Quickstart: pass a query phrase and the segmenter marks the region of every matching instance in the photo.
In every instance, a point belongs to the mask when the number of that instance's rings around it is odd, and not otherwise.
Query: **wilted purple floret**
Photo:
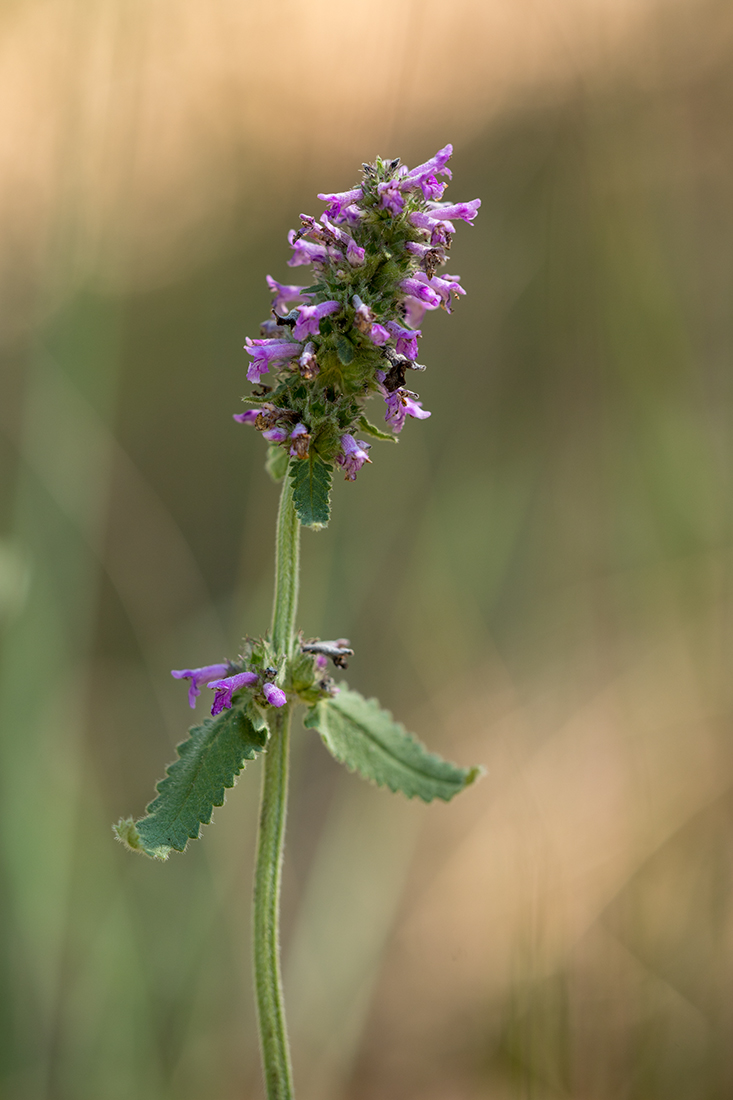
[[[430,243],[406,242],[404,247],[408,251],[417,256],[424,261],[428,255],[434,260],[434,266],[437,267],[445,261],[446,257],[443,248]]]
[[[387,343],[390,338],[390,332],[383,326],[377,323],[371,325],[369,333],[371,341],[377,346],[382,346]]]
[[[233,419],[239,423],[244,424],[255,424],[259,413],[259,409],[249,409],[244,412],[237,414],[233,414]]]
[[[373,320],[374,316],[373,312],[370,307],[366,305],[358,295],[353,295],[352,300],[355,310],[355,325],[363,332],[367,332]]]
[[[295,339],[302,340],[309,335],[318,335],[320,320],[324,317],[338,310],[341,304],[337,301],[333,300],[310,306],[301,306],[298,311],[298,319],[293,329]]]
[[[272,306],[275,312],[279,313],[288,303],[295,302],[303,296],[302,292],[307,288],[301,286],[282,284],[269,275],[267,275],[266,280],[270,289],[275,295]]]
[[[364,196],[361,188],[356,188],[345,192],[329,194],[317,194],[319,199],[328,203],[325,213],[330,217],[335,218],[340,216],[345,207],[357,202]]]
[[[345,470],[346,479],[353,481],[364,463],[371,461],[368,456],[368,450],[372,444],[355,440],[354,436],[347,433],[341,437],[342,452],[337,457],[337,461]]]
[[[396,352],[413,361],[417,359],[418,351],[417,337],[421,336],[421,330],[405,328],[395,321],[389,321],[386,326],[392,336],[396,338]]]
[[[200,694],[200,686],[215,677],[220,676],[227,672],[229,666],[225,663],[219,663],[194,669],[178,670],[172,670],[171,675],[177,679],[190,679],[190,684],[188,694],[188,700],[191,708],[195,708],[195,700]]]
[[[303,352],[298,361],[302,375],[306,378],[312,378],[320,371],[315,352],[315,345],[311,340],[306,344]]]
[[[268,703],[272,706],[279,708],[286,704],[287,700],[286,694],[278,687],[272,683],[266,682],[263,686],[262,691]]]
[[[294,442],[290,449],[289,453],[291,457],[304,457],[307,452],[307,440],[304,445],[302,453],[297,444],[298,437],[308,436],[308,428],[302,423],[296,424],[289,437]]]
[[[244,687],[257,682],[259,678],[257,673],[245,671],[229,677],[213,680],[206,685],[216,692],[215,699],[211,711],[212,716],[216,716],[224,709],[232,708],[232,694]]]
[[[253,357],[253,361],[249,366],[247,373],[248,380],[254,383],[259,382],[260,374],[268,372],[270,362],[290,360],[301,353],[302,344],[274,339],[262,339],[252,340],[247,336],[245,350]]]

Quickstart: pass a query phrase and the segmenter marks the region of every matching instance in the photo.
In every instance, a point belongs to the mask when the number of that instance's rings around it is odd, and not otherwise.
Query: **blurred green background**
[[[321,207],[314,194],[348,187],[377,152],[417,164],[454,141],[452,200],[483,199],[474,229],[460,224],[450,266],[469,291],[452,314],[426,317],[419,391],[433,418],[408,424],[397,448],[377,445],[356,484],[336,484],[331,527],[304,534],[301,624],[308,635],[349,636],[356,650],[348,680],[392,709],[436,751],[489,769],[485,780],[452,806],[411,805],[340,771],[310,731],[295,736],[282,946],[298,1095],[304,1100],[728,1100],[733,1093],[733,863],[730,720],[733,277],[733,21],[728,5],[696,2],[455,3],[447,13],[430,2],[211,4],[17,0],[0,13],[1,452],[0,1089],[1,1100],[259,1100],[261,1093],[249,971],[249,903],[260,767],[251,764],[200,843],[161,866],[131,856],[112,840],[111,821],[142,810],[192,717],[168,670],[218,660],[268,627],[276,490],[263,471],[263,441],[230,420],[246,390],[243,345],[270,308],[264,274],[286,277],[286,230]]]

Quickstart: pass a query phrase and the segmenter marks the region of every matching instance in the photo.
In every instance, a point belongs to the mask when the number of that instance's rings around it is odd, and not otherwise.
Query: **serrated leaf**
[[[305,526],[322,527],[327,525],[330,517],[330,495],[332,475],[332,467],[324,462],[312,452],[307,459],[292,461],[290,472],[293,484],[293,501],[299,520]]]
[[[429,751],[373,699],[369,700],[342,684],[338,695],[311,708],[305,718],[305,726],[318,730],[326,747],[338,761],[380,786],[386,786],[394,792],[400,791],[410,798],[417,796],[426,802],[439,798],[448,801],[475,781],[483,773],[480,767],[464,768],[445,760]]]
[[[261,716],[251,717],[239,708],[224,711],[214,719],[206,719],[203,724],[190,729],[188,739],[177,746],[178,759],[166,768],[166,777],[157,784],[157,797],[148,805],[145,817],[138,821],[122,820],[114,827],[117,837],[130,848],[157,859],[167,859],[171,850],[183,851],[189,839],[198,839],[201,825],[210,823],[214,806],[224,805],[225,789],[233,787],[237,776],[247,760],[251,760],[265,747],[268,729]]]
[[[287,453],[281,446],[271,443],[268,447],[265,464],[265,469],[270,476],[276,483],[282,481],[287,471],[289,458]]]
[[[361,415],[358,421],[359,428],[364,432],[380,440],[398,443],[400,438],[391,433],[384,432],[377,428],[369,422],[365,416]]]

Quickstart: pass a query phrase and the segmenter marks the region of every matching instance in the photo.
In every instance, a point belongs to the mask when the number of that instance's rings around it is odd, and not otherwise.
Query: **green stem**
[[[292,1075],[284,1010],[279,957],[279,906],[287,805],[289,739],[291,708],[289,704],[280,709],[271,711],[270,736],[265,754],[254,887],[253,949],[257,1008],[267,1100],[293,1100]],[[299,572],[299,523],[293,504],[291,479],[286,475],[283,485],[277,522],[275,587],[272,629],[272,640],[278,658],[291,655],[295,634]]]
[[[275,591],[273,605],[272,640],[277,656],[285,655],[290,656],[295,635],[295,621],[297,610],[299,579],[299,547],[300,525],[293,503],[292,482],[287,472],[283,481],[277,522]]]

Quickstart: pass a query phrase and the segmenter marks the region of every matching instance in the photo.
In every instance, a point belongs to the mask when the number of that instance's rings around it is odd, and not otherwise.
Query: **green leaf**
[[[439,798],[448,801],[475,781],[482,773],[481,767],[465,768],[449,762],[430,752],[373,699],[368,700],[342,684],[338,695],[311,708],[305,718],[304,726],[318,730],[326,747],[338,761],[380,786],[386,786],[394,792],[400,791],[410,798],[417,796],[426,802]]]
[[[364,432],[380,440],[398,443],[400,438],[391,433],[384,432],[377,428],[369,422],[365,416],[361,415],[358,421],[359,428]]]
[[[293,484],[293,502],[300,522],[305,526],[320,528],[327,525],[330,517],[330,495],[332,472],[332,467],[324,462],[312,452],[307,459],[295,460],[291,463],[290,474]]]
[[[171,850],[183,851],[189,839],[198,839],[201,825],[210,823],[214,806],[223,806],[226,788],[232,788],[246,760],[251,760],[265,747],[268,727],[258,713],[246,714],[238,707],[224,711],[214,719],[206,719],[201,726],[191,727],[189,738],[177,746],[178,759],[166,768],[166,777],[157,784],[157,797],[148,805],[145,817],[138,821],[123,818],[114,829],[117,837],[129,848],[161,860],[167,859]]]
[[[265,464],[265,468],[267,472],[275,482],[280,482],[284,477],[287,470],[289,458],[287,453],[281,446],[271,443],[268,447]]]
[[[338,357],[343,366],[348,366],[353,362],[355,355],[355,349],[353,343],[342,335],[337,338],[336,347]]]

